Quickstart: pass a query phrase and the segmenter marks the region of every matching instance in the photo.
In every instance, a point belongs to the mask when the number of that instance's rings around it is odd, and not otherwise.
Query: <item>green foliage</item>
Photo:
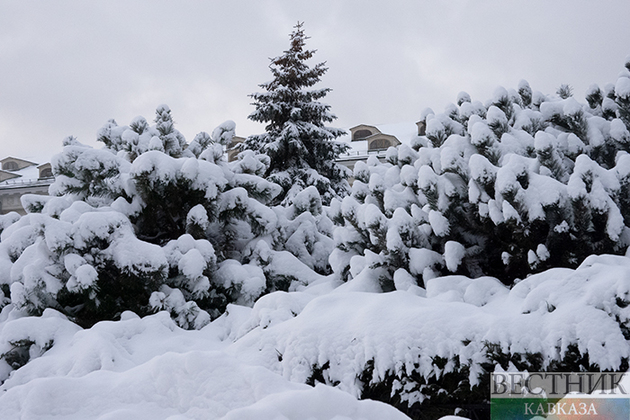
[[[566,84],[562,84],[557,90],[556,93],[560,98],[565,99],[566,99],[573,96],[573,89],[570,85]]]
[[[10,269],[0,278],[0,283],[11,284],[10,296],[14,305],[34,315],[41,315],[46,308],[54,308],[85,327],[105,319],[116,319],[126,309],[145,315],[161,309],[170,311],[183,328],[199,328],[223,312],[229,302],[250,304],[265,290],[264,275],[258,267],[241,268],[237,275],[219,266],[228,259],[242,267],[248,263],[251,242],[270,235],[276,230],[277,216],[267,205],[279,192],[279,187],[254,174],[234,173],[223,159],[223,147],[206,134],[198,135],[189,151],[184,138],[174,127],[170,109],[164,105],[158,107],[155,126],[149,126],[144,118],[138,117],[128,126],[118,126],[112,119],[99,132],[98,138],[106,145],[102,150],[83,145],[73,138],[64,139],[64,151],[51,160],[56,179],[51,188],[52,197],[26,197],[28,215],[16,221],[9,216],[2,218],[15,225],[12,229],[20,232],[6,238],[6,245],[0,252],[8,265],[18,264],[17,277],[9,278]],[[221,142],[229,141],[234,129],[233,123],[224,123],[215,132]],[[260,271],[255,287],[241,287]],[[233,166],[239,173],[247,164],[238,161]]]
[[[270,180],[283,188],[282,194],[278,196],[276,202],[290,205],[298,192],[310,186],[315,186],[322,197],[324,204],[328,204],[333,198],[345,195],[349,187],[347,182],[348,172],[345,167],[335,162],[336,158],[348,149],[346,144],[334,141],[345,131],[324,126],[336,118],[330,111],[330,105],[318,102],[330,92],[329,88],[309,90],[327,70],[324,63],[317,64],[310,69],[306,61],[313,57],[314,51],[305,49],[306,37],[302,28],[302,23],[298,23],[290,36],[291,47],[281,56],[271,59],[270,69],[274,77],[272,81],[259,85],[267,92],[251,94],[256,110],[248,117],[252,120],[266,124],[265,133],[248,137],[244,143],[243,148],[266,154],[271,158],[265,176]]]
[[[601,102],[614,101],[616,118],[604,120],[599,103],[603,92],[594,86],[590,90],[588,107],[578,103],[567,85],[558,90],[559,97],[535,97],[526,81],[519,84],[519,94],[499,87],[484,112],[471,114],[469,100],[458,100],[458,105],[449,105],[443,114],[427,114],[426,136],[411,141],[417,145],[412,156],[402,147],[388,151],[386,163],[357,164],[351,196],[344,199],[338,213],[344,220],[336,245],[334,270],[347,280],[365,270],[373,270],[373,278],[392,280],[396,270],[405,270],[421,287],[427,278],[439,275],[460,274],[474,277],[492,275],[509,285],[519,278],[554,267],[575,267],[590,254],[624,254],[629,244],[628,181],[627,165],[630,135],[623,118],[626,97],[618,93],[630,91],[630,79],[622,75],[616,85]],[[459,244],[465,251],[449,255],[448,242]]]

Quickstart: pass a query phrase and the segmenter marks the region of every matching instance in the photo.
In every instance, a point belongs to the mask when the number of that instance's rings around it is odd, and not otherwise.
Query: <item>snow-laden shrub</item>
[[[474,277],[492,274],[508,284],[518,278],[553,267],[575,267],[588,255],[606,253],[623,254],[630,243],[630,153],[630,122],[624,120],[627,76],[624,72],[615,86],[620,89],[608,93],[616,107],[614,113],[604,113],[596,86],[589,89],[588,104],[581,104],[572,96],[561,97],[532,94],[528,83],[520,82],[519,93],[500,88],[482,111],[472,112],[470,100],[458,100],[459,105],[451,105],[441,114],[427,116],[426,136],[411,139],[412,151],[407,145],[389,149],[385,163],[373,158],[355,166],[352,194],[333,206],[335,213],[332,218],[344,225],[334,232],[336,248],[331,257],[332,268],[347,281],[363,270],[372,271],[371,280],[385,291],[397,287],[392,276],[400,268],[415,277],[419,286],[437,275],[462,274]]]
[[[142,315],[159,310],[169,311],[178,324],[186,328],[199,328],[221,314],[229,302],[250,305],[263,293],[307,284],[319,277],[314,271],[329,273],[328,257],[333,247],[331,222],[314,187],[301,192],[289,208],[267,206],[280,193],[281,187],[258,176],[266,171],[270,159],[249,151],[243,152],[237,161],[229,163],[224,159],[224,145],[234,134],[234,123],[228,122],[218,127],[211,136],[201,132],[189,146],[174,127],[169,108],[164,105],[157,108],[156,124],[151,127],[143,117],[136,117],[129,126],[118,126],[112,119],[99,132],[98,139],[106,145],[99,150],[82,144],[73,138],[65,139],[63,151],[51,160],[56,179],[50,188],[51,196],[24,196],[23,201],[28,214],[20,219],[15,214],[0,218],[0,282],[3,286],[3,305],[9,297],[14,307],[39,315],[47,308],[54,308],[85,326],[102,319],[113,319],[127,309]]]
[[[588,257],[577,269],[557,268],[533,275],[509,288],[493,277],[470,278],[458,275],[434,278],[426,282],[426,290],[414,289],[389,293],[367,293],[363,290],[352,290],[349,283],[321,296],[305,293],[273,294],[261,298],[247,316],[239,315],[229,335],[235,342],[230,349],[296,382],[325,383],[362,398],[376,399],[393,405],[409,414],[445,405],[481,404],[488,401],[490,374],[493,370],[544,371],[624,371],[628,369],[630,326],[630,257],[605,255]]]
[[[12,212],[2,215],[0,215],[0,233],[1,235],[2,231],[14,223],[19,220],[20,216],[17,212]]]
[[[47,308],[54,308],[74,318],[82,325],[89,325],[98,320],[111,318],[127,309],[142,313],[148,302],[149,295],[167,278],[168,266],[163,252],[159,246],[139,240],[134,233],[132,225],[126,216],[107,208],[95,209],[84,202],[78,201],[71,205],[56,218],[44,213],[29,213],[3,232],[0,247],[4,269],[0,275],[0,283],[10,285],[11,301],[16,308],[25,310],[33,314],[40,314]]]
[[[6,311],[0,316],[3,320],[0,332],[0,383],[4,382],[12,372],[18,369],[47,352],[57,342],[67,340],[81,328],[75,324],[68,321],[66,317],[52,309],[46,309],[40,317],[23,317],[19,316],[7,319]]]

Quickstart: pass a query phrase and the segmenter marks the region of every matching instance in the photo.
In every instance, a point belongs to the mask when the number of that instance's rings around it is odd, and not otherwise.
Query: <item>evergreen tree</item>
[[[628,129],[630,131],[630,55],[626,60],[624,72],[620,76],[617,81],[614,88],[615,94],[615,100],[617,107],[617,117],[622,120]]]
[[[349,147],[335,139],[345,133],[341,130],[324,126],[336,118],[330,111],[330,105],[319,102],[330,90],[329,88],[317,89],[308,89],[320,81],[320,77],[328,70],[324,63],[320,63],[311,68],[305,62],[313,56],[315,51],[305,49],[306,37],[302,28],[302,23],[298,23],[290,36],[291,46],[281,56],[271,59],[270,69],[274,77],[272,81],[259,85],[267,92],[251,94],[256,109],[248,118],[254,121],[267,123],[266,133],[250,136],[244,143],[244,148],[267,154],[271,161],[266,174],[269,180],[283,186],[283,192],[276,200],[285,205],[291,204],[295,196],[301,191],[310,186],[315,186],[320,194],[324,205],[328,205],[333,198],[345,195],[350,187],[347,181],[349,172],[345,167],[336,163],[335,159]]]

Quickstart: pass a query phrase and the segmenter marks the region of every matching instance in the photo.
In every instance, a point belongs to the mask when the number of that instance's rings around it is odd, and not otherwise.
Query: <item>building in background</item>
[[[337,161],[352,170],[358,161],[366,161],[371,156],[375,156],[381,161],[385,160],[387,149],[402,144],[410,145],[412,139],[425,133],[420,134],[420,125],[412,123],[403,123],[399,124],[375,125],[360,124],[349,129],[350,132],[349,136],[344,136],[338,139],[349,143],[350,149],[344,154],[340,155]]]
[[[22,215],[26,214],[20,199],[24,194],[31,194],[48,195],[48,188],[54,180],[52,169],[50,163],[39,164],[26,160],[13,157],[6,157],[0,161],[0,214],[5,214],[14,211]]]
[[[228,162],[233,162],[231,161],[237,160],[237,157],[240,152],[238,146],[245,141],[245,138],[238,136],[233,136],[232,140],[230,144],[227,148],[227,156]]]

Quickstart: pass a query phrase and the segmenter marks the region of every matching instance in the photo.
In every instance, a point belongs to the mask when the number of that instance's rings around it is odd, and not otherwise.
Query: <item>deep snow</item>
[[[625,323],[630,317],[630,308],[617,306],[617,297],[630,295],[630,258],[622,256],[591,256],[577,270],[554,269],[523,279],[510,290],[493,278],[439,277],[428,281],[426,289],[416,288],[388,293],[373,293],[358,277],[341,286],[324,277],[293,292],[277,292],[261,297],[252,308],[231,304],[225,314],[199,331],[179,329],[166,311],[142,319],[127,311],[119,321],[103,321],[84,331],[54,310],[47,309],[42,317],[27,317],[9,305],[2,310],[0,326],[0,349],[5,353],[23,339],[31,342],[29,363],[12,372],[5,360],[0,361],[4,382],[0,388],[0,418],[7,419],[279,419],[403,419],[408,417],[384,403],[357,399],[361,385],[356,379],[370,359],[374,361],[375,378],[411,369],[415,363],[423,376],[436,374],[431,358],[437,355],[469,365],[473,384],[484,357],[483,341],[498,343],[505,351],[540,351],[547,362],[558,358],[573,342],[603,369],[618,369],[621,358],[630,357],[630,347],[621,333],[617,319]],[[319,384],[313,388],[304,384],[314,367],[329,362],[324,379],[339,386]],[[405,395],[408,401],[421,401],[424,397],[416,390]]]

